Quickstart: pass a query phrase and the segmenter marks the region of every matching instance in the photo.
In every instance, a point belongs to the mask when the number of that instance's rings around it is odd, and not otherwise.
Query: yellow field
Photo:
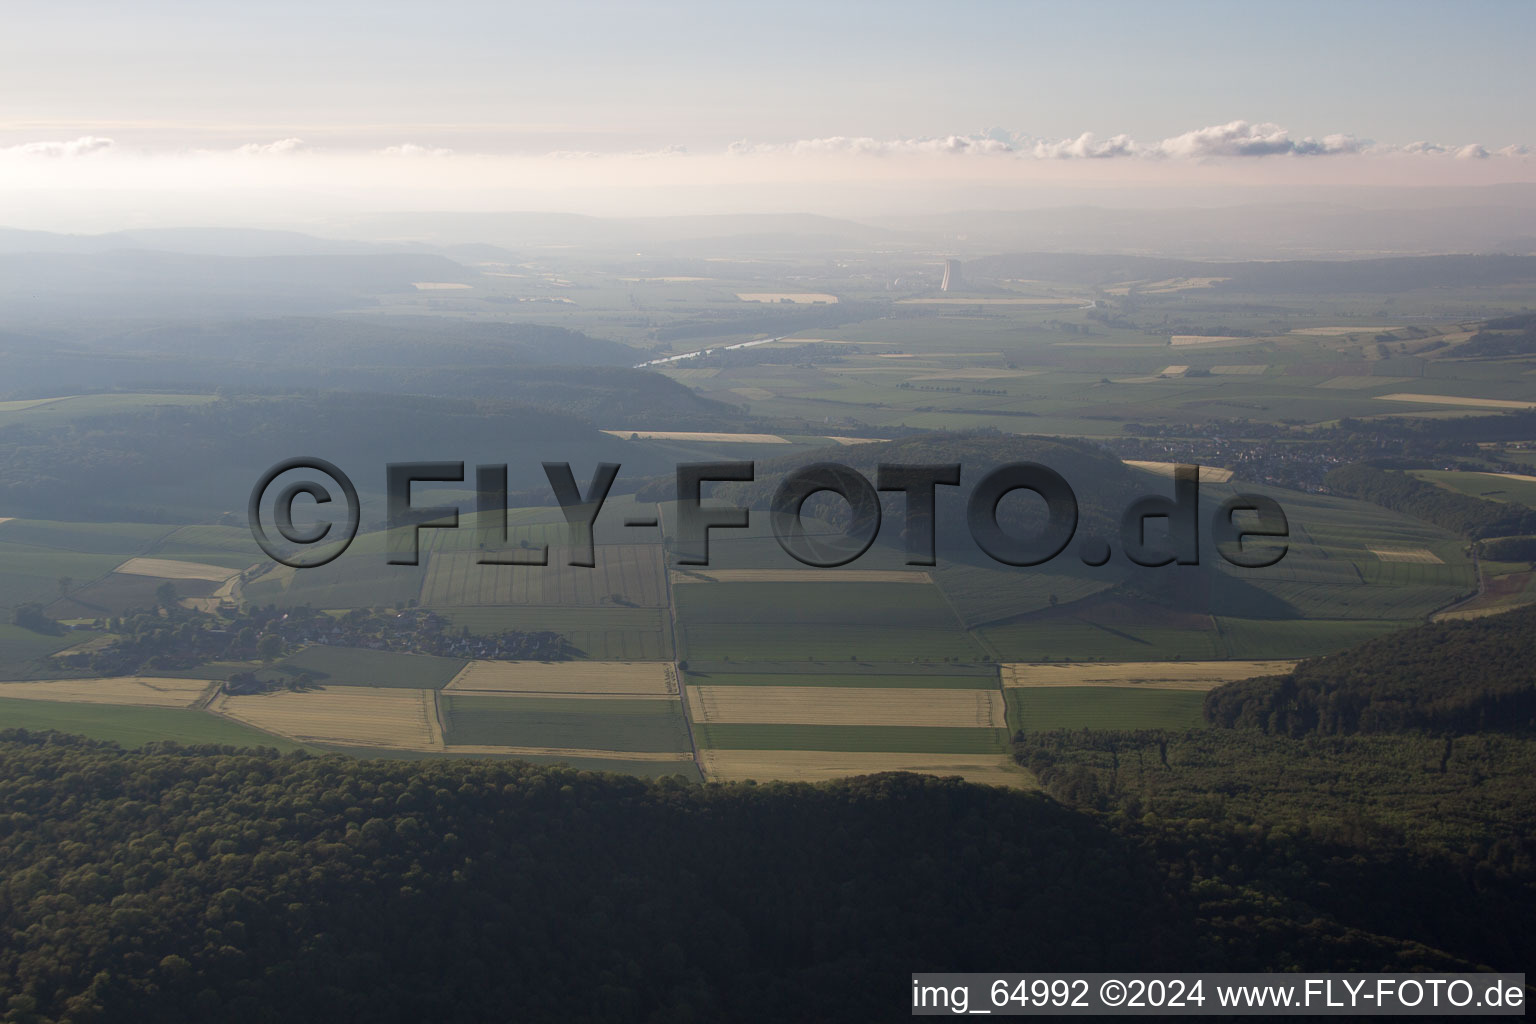
[[[1221,344],[1237,342],[1250,342],[1256,340],[1254,339],[1231,336],[1174,335],[1170,339],[1170,344],[1175,347],[1184,347],[1211,344]]]
[[[954,305],[1008,305],[1031,306],[1073,306],[1082,303],[1084,299],[1072,298],[1068,299],[1058,298],[1028,297],[1004,298],[998,297],[978,298],[945,297],[943,298],[914,298],[897,300],[897,304]]]
[[[996,357],[1001,357],[1003,353],[998,351],[990,352],[932,352],[910,353],[887,353],[877,354],[875,358],[890,359],[916,359],[925,358],[938,359]]]
[[[471,285],[463,283],[443,282],[413,282],[413,287],[419,290],[425,291],[442,290],[466,290],[471,288]]]
[[[1289,332],[1292,334],[1313,336],[1334,337],[1363,332],[1370,332],[1377,333],[1396,330],[1396,327],[1382,326],[1327,326],[1296,329]]]
[[[115,571],[119,573],[175,580],[199,580],[221,583],[240,575],[240,571],[214,565],[165,559],[133,558],[120,565]]]
[[[558,694],[566,696],[593,695],[667,696],[678,694],[678,683],[673,665],[657,662],[532,662],[472,661],[446,686],[449,691]]]
[[[1491,476],[1524,481],[1529,482],[1536,482],[1536,475],[1512,473],[1487,473],[1482,475]]]
[[[1405,393],[1396,393],[1385,395],[1375,396],[1378,400],[1459,406],[1531,410],[1536,408],[1536,402],[1472,398],[1467,397]]]
[[[779,751],[708,749],[700,751],[700,766],[709,781],[776,780],[806,782],[818,782],[853,776],[895,771],[901,771],[940,776],[961,776],[969,782],[1023,789],[1038,789],[1038,783],[1030,774],[1005,755],[915,754],[863,752]]]
[[[218,695],[210,704],[208,709],[260,729],[298,741],[421,751],[444,750],[443,730],[437,714],[434,691],[424,690],[357,687],[332,687],[305,692],[282,691],[250,696]]]
[[[1162,476],[1173,478],[1178,464],[1174,463],[1136,460],[1124,460],[1126,465],[1155,473]],[[1203,466],[1199,468],[1199,482],[1204,483],[1224,483],[1230,481],[1233,475],[1231,470],[1216,467]]]
[[[609,429],[602,432],[617,437],[627,439],[634,435],[644,439],[671,440],[705,442],[734,442],[760,444],[789,444],[788,440],[778,435],[759,433],[691,432],[683,431],[615,430]]]
[[[927,571],[830,569],[808,569],[799,570],[787,569],[748,569],[672,570],[672,584],[720,582],[753,582],[757,583],[788,582],[804,583],[819,582],[910,584],[926,584],[934,582]]]
[[[1005,727],[1005,705],[999,690],[788,686],[688,686],[687,691],[689,711],[694,721],[704,723],[928,726],[999,728]]]
[[[1416,564],[1444,564],[1442,559],[1426,548],[1400,549],[1367,547],[1382,562],[1392,562]]]
[[[743,301],[752,302],[768,303],[789,302],[799,304],[811,304],[820,303],[837,304],[838,298],[834,295],[823,293],[737,293],[737,298]]]
[[[211,684],[206,680],[133,676],[123,677],[0,683],[0,697],[97,704],[109,704],[175,708],[189,707],[196,703]]]
[[[1379,377],[1366,375],[1364,376],[1344,376],[1334,377],[1320,382],[1314,385],[1321,388],[1354,390],[1358,390],[1372,387],[1403,383],[1412,378],[1394,377]]]
[[[1079,663],[1013,663],[1000,665],[1001,683],[1006,687],[1088,686],[1172,690],[1207,691],[1228,682],[1290,672],[1297,663],[1293,661],[1262,661]]]

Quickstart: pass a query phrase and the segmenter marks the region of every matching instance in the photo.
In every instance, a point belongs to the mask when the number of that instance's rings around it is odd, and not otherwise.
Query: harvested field
[[[173,580],[198,580],[221,583],[240,575],[240,570],[208,564],[165,559],[143,558],[131,558],[114,571],[123,574],[145,576]]]
[[[785,302],[799,304],[814,304],[818,303],[837,304],[838,298],[834,295],[823,293],[737,293],[737,299],[749,302],[772,303]]]
[[[731,442],[761,444],[787,444],[791,442],[776,434],[753,433],[623,430],[610,429],[602,432],[613,436],[625,439],[633,437],[650,440],[664,440],[691,441],[705,443],[727,443]]]
[[[817,582],[838,583],[925,584],[934,582],[927,571],[829,569],[807,569],[802,570],[786,569],[726,569],[672,570],[673,585],[688,583],[813,583]]]
[[[14,517],[0,517],[0,524],[8,522],[13,521]]]
[[[1529,410],[1536,409],[1536,402],[1477,398],[1454,396],[1408,393],[1396,393],[1387,395],[1373,396],[1378,400],[1455,406]]]
[[[484,692],[534,694],[540,693],[573,696],[582,694],[652,696],[674,695],[678,693],[678,683],[673,665],[662,662],[565,662],[557,663],[490,661],[472,661],[445,689],[454,692]]]
[[[0,683],[0,698],[13,698],[95,704],[132,705],[150,707],[185,708],[195,704],[212,683],[206,680],[135,676],[125,677],[50,680]]]
[[[690,714],[695,722],[718,723],[829,725],[878,725],[1000,728],[1004,725],[1005,711],[1001,693],[996,690],[793,686],[689,686],[687,691]]]
[[[849,446],[862,444],[883,442],[889,439],[881,438],[869,438],[834,436],[828,436],[826,439],[844,446]]]
[[[1175,476],[1176,463],[1134,460],[1124,460],[1126,465],[1171,478]],[[1204,483],[1224,483],[1230,481],[1233,475],[1231,470],[1216,467],[1203,466],[1199,468],[1199,482]]]
[[[1378,333],[1396,330],[1398,328],[1386,326],[1327,326],[1295,329],[1290,332],[1291,334],[1312,336],[1335,337],[1364,332]]]
[[[1190,370],[1190,365],[1175,364],[1177,365],[1169,365],[1159,372],[1159,376],[1170,376],[1186,374]]]
[[[901,771],[941,776],[960,776],[970,782],[1024,789],[1039,788],[1034,778],[1005,755],[917,754],[825,751],[778,751],[709,749],[700,752],[700,764],[710,781],[772,780],[815,782],[882,772]]]
[[[1008,298],[994,297],[977,298],[945,297],[943,298],[922,298],[900,299],[895,304],[1002,306],[1078,306],[1085,300],[1076,298],[1012,297]]]
[[[1175,347],[1188,347],[1192,346],[1237,343],[1249,343],[1255,339],[1233,336],[1174,335],[1170,339],[1170,344]]]
[[[1267,661],[1068,663],[1013,663],[1000,666],[1002,685],[1011,688],[1067,686],[1129,687],[1151,689],[1206,691],[1228,682],[1264,676],[1289,673],[1296,661]]]
[[[1426,548],[1383,548],[1369,547],[1368,550],[1383,562],[1391,562],[1415,564],[1444,564],[1442,559]]]
[[[443,731],[436,709],[433,691],[426,690],[335,687],[302,692],[282,691],[250,696],[218,695],[209,706],[209,710],[260,729],[299,741],[421,751],[441,751],[444,747]]]

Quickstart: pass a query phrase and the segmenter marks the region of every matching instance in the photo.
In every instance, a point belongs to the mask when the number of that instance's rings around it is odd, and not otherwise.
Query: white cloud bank
[[[864,136],[828,136],[773,143],[734,142],[722,151],[696,153],[700,157],[977,157],[1043,161],[1128,159],[1205,161],[1284,157],[1303,158],[1360,155],[1446,156],[1469,160],[1527,157],[1534,151],[1524,143],[1491,149],[1479,143],[1443,144],[1420,140],[1402,145],[1377,144],[1349,133],[1297,137],[1277,123],[1236,121],[1199,128],[1156,141],[1142,142],[1122,133],[1103,139],[1091,132],[1065,139],[1046,139],[1004,129],[941,136],[886,139]],[[313,145],[296,136],[267,142],[254,142],[226,150],[196,149],[194,153],[208,157],[231,153],[242,157],[345,156],[367,155],[403,158],[543,159],[686,158],[691,152],[681,145],[620,152],[464,153],[409,141],[369,151]],[[115,150],[112,138],[85,136],[69,141],[35,141],[0,146],[0,157],[53,159],[87,157]]]

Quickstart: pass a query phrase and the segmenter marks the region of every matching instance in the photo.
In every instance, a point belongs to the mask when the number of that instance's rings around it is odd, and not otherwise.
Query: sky
[[[901,206],[916,200],[962,205],[971,190],[1020,207],[1094,189],[1145,190],[1332,185],[1474,185],[1536,181],[1536,76],[1527,55],[1536,33],[1536,5],[1522,0],[1443,3],[981,3],[977,2],[785,3],[310,3],[141,0],[135,4],[7,0],[0,40],[0,224],[54,218],[72,207],[111,219],[194,211],[196,197],[243,195],[252,211],[300,213],[302,207],[535,208],[607,213],[798,207]]]

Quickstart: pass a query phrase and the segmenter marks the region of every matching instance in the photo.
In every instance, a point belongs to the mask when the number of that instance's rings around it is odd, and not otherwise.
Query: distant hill
[[[1157,257],[1035,252],[987,257],[964,262],[963,275],[971,280],[1039,280],[1095,287],[1138,281],[1150,282],[1178,278],[1227,278],[1212,285],[1212,291],[1253,294],[1388,294],[1425,288],[1503,285],[1536,281],[1536,256],[1482,255],[1454,255],[1355,260],[1308,260],[1223,262],[1169,259]]]
[[[364,521],[383,520],[384,466],[391,462],[426,461],[508,464],[511,489],[549,488],[539,463],[545,460],[570,460],[582,476],[598,461],[622,462],[626,473],[641,476],[661,472],[666,462],[601,432],[590,420],[550,404],[400,395],[315,393],[277,398],[230,398],[193,405],[155,405],[152,398],[130,396],[116,411],[71,417],[43,416],[34,427],[23,417],[0,430],[0,505],[9,515],[76,520],[195,522],[243,509],[252,486],[263,471],[283,458],[313,454],[328,459],[353,476],[365,500]]]

